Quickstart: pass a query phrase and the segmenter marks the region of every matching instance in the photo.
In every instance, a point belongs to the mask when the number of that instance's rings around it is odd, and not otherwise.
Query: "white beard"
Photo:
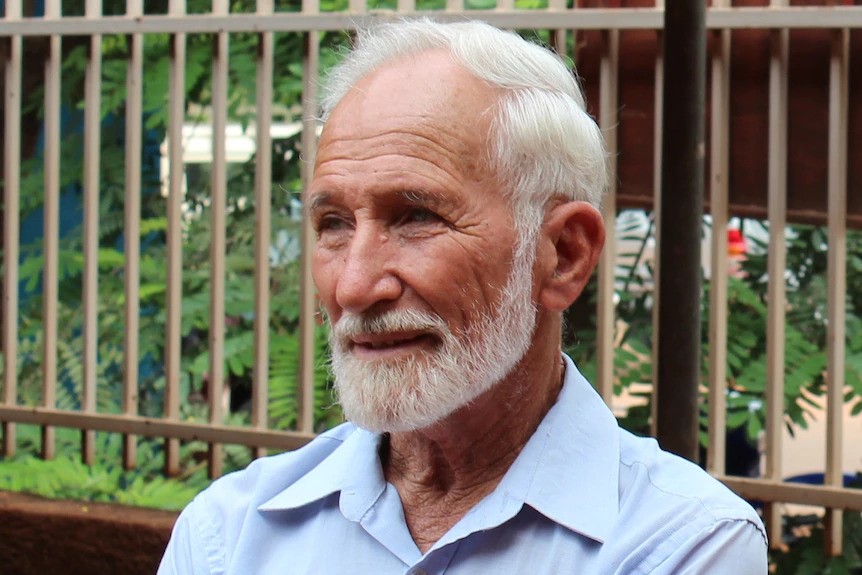
[[[531,297],[534,249],[519,250],[501,296],[499,308],[495,314],[484,314],[460,335],[454,335],[443,319],[434,314],[410,310],[396,310],[373,315],[344,314],[331,331],[332,364],[336,393],[347,418],[360,427],[377,432],[401,432],[425,428],[444,418],[490,389],[512,371],[530,347],[536,320],[536,310]],[[419,352],[404,358],[385,360],[359,360],[351,351],[351,337],[360,335],[403,331],[417,330],[434,335],[440,342],[435,350]]]

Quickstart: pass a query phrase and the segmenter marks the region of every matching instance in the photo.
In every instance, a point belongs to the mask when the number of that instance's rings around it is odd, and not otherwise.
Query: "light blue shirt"
[[[514,574],[693,574],[766,575],[766,534],[755,510],[694,464],[660,450],[654,440],[637,437],[619,428],[611,412],[567,357],[566,376],[560,396],[495,490],[463,517],[425,555],[419,551],[408,530],[397,490],[385,481],[378,454],[381,437],[346,423],[320,436],[300,450],[254,461],[247,469],[226,476],[201,493],[180,515],[159,570],[159,575],[186,574],[268,575],[273,574]]]

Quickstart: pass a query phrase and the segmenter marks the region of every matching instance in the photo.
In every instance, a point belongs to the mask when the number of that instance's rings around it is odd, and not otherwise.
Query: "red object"
[[[729,255],[744,255],[747,251],[746,241],[739,229],[728,229],[728,251]]]

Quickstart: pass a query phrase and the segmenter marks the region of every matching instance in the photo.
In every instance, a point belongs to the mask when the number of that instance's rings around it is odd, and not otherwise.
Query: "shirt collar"
[[[520,500],[555,522],[596,541],[603,542],[610,532],[618,516],[619,450],[619,434],[616,420],[594,389],[579,372],[570,358],[564,355],[565,367],[564,383],[558,398],[491,497],[501,497],[508,514],[512,512],[512,502]],[[259,507],[261,511],[295,509],[341,491],[340,505],[345,517],[356,520],[364,514],[384,491],[385,484],[378,453],[382,436],[357,428],[342,445],[296,482]]]
[[[257,508],[261,511],[270,511],[296,509],[337,492],[341,492],[340,505],[343,513],[349,519],[357,521],[386,488],[378,453],[381,436],[357,427],[338,448],[294,483]]]
[[[570,358],[564,355],[565,371],[564,384],[557,400],[524,448],[497,491],[509,490],[509,496],[523,497],[523,501],[550,519],[576,532],[603,543],[616,522],[619,510],[619,432],[616,420],[599,395],[580,373]]]

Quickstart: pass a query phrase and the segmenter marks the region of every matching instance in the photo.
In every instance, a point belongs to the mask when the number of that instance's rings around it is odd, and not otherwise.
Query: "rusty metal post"
[[[706,60],[705,1],[668,0],[665,7],[664,42],[665,69],[664,80],[664,109],[669,112],[663,115],[661,201],[662,238],[659,255],[661,262],[661,287],[659,295],[659,327],[657,385],[657,437],[663,448],[694,461],[698,454],[698,387],[700,379],[701,235],[701,218],[703,210],[705,146],[705,76]]]

